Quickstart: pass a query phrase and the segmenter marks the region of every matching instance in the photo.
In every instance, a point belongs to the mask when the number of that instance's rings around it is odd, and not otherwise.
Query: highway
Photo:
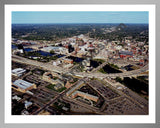
[[[107,61],[103,63],[96,68],[91,71],[92,73],[97,71],[98,70],[102,68],[107,64],[108,64],[108,61]]]
[[[64,95],[69,89],[70,91],[70,88],[67,89],[58,94],[56,95],[58,96],[56,96],[52,99],[46,104],[42,107],[33,113],[32,114],[32,115],[36,115],[40,113],[42,110],[47,109],[47,107],[48,107],[52,104],[58,99]],[[76,85],[76,84],[78,81],[74,84]],[[56,91],[56,93],[57,93],[57,92]]]
[[[111,78],[120,77],[127,77],[139,75],[144,72],[147,71],[148,71],[148,65],[145,66],[141,68],[136,70],[128,71],[121,73],[117,73],[107,74],[99,73],[93,72],[95,73],[77,72],[73,72],[73,75],[78,76],[89,78],[100,78],[113,77]],[[32,60],[18,56],[14,55],[12,55],[12,60],[18,62],[35,66],[43,68],[44,70],[55,71],[53,72],[64,73],[69,73],[70,71],[57,66],[55,66],[49,63],[44,63],[33,60]],[[72,100],[64,96],[65,92],[66,92],[70,89],[67,89],[62,92],[49,101],[49,102],[33,113],[33,115],[36,115],[49,106],[55,102],[58,98],[63,97],[63,99],[68,101],[71,102]],[[89,109],[91,109],[96,110],[98,114],[102,114],[100,110],[98,110],[94,107],[88,106],[85,104],[81,103],[78,101],[74,100],[75,103],[80,104],[80,105]],[[98,69],[104,66],[108,63],[106,62],[105,62],[96,69]],[[130,99],[132,99],[134,102],[139,104],[139,102],[135,102],[135,100],[131,98],[129,96],[129,100]],[[128,96],[124,95],[127,97],[128,97]],[[105,100],[107,100],[106,97]]]
[[[33,60],[22,57],[16,55],[12,55],[12,60],[18,62],[31,65],[43,68],[45,70],[47,70],[55,72],[62,73],[63,71],[63,74],[65,70],[67,70],[57,66],[55,66],[51,64],[40,62]]]
[[[94,73],[78,72],[72,72],[73,75],[81,77],[97,78],[104,78],[109,77],[113,78],[120,77],[128,77],[140,75],[142,73],[148,71],[148,63],[147,65],[141,68],[136,70],[128,71],[121,73],[114,73],[108,74],[98,73]],[[52,64],[40,62],[33,60],[32,60],[22,57],[16,55],[12,55],[12,60],[18,62],[27,64],[40,67],[44,69],[45,70],[47,70],[60,73],[64,73],[64,74],[68,72],[69,72],[69,70],[62,68],[61,67],[52,65]]]

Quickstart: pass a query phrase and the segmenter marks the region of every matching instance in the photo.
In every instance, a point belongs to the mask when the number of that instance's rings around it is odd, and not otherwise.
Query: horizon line
[[[12,23],[12,25],[17,24],[150,24],[148,23]]]

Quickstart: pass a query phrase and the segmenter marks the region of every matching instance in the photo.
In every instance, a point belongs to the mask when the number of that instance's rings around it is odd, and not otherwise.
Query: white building
[[[24,93],[29,90],[34,89],[36,89],[36,85],[34,83],[30,83],[21,79],[19,79],[15,81],[12,83],[12,88],[16,90]]]
[[[42,51],[49,52],[52,50],[53,50],[55,51],[53,52],[60,53],[66,48],[60,47],[56,47],[48,46],[50,47],[45,47],[41,49]]]
[[[60,62],[62,61],[53,61],[53,65],[56,66],[62,63]]]
[[[115,50],[121,50],[122,48],[122,46],[121,45],[117,45],[115,48],[117,49]]]
[[[13,100],[17,100],[18,101],[22,99],[16,95],[12,97]]]
[[[32,105],[32,102],[25,101],[25,103],[24,104],[26,109]]]
[[[26,70],[21,68],[17,68],[12,70],[12,75],[18,76],[18,77],[25,73],[26,71]]]
[[[78,47],[82,50],[80,51],[87,51],[88,45],[86,44],[82,46],[80,46]]]
[[[25,110],[20,113],[23,115],[29,115],[29,112]]]

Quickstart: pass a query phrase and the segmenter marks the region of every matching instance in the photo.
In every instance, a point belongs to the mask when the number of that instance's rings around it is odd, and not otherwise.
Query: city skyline
[[[44,24],[57,23],[133,23],[138,24],[136,23],[143,24],[148,24],[149,22],[148,18],[149,20],[148,12],[146,11],[123,11],[83,11],[51,11],[44,12],[40,11],[19,11],[16,11],[12,12],[12,24]]]

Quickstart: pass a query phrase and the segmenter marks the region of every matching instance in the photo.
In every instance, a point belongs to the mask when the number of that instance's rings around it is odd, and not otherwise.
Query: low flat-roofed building
[[[40,50],[44,51],[49,52],[52,50],[56,51],[54,52],[59,52],[63,50],[65,48],[61,47],[57,47],[49,46],[48,47],[44,47]]]
[[[133,53],[128,51],[120,51],[119,54],[120,58],[122,58],[133,57]]]
[[[22,99],[16,95],[11,98],[14,100],[20,101]]]
[[[65,87],[61,84],[59,83],[55,85],[54,88],[55,89],[57,90],[63,88],[61,87]]]
[[[43,80],[44,80],[53,84],[58,84],[59,83],[63,85],[64,87],[64,81],[58,78],[60,77],[55,73],[48,72],[44,73],[43,78]]]
[[[76,98],[78,96],[82,97],[86,99],[91,100],[97,102],[98,101],[98,97],[96,96],[94,96],[90,94],[79,91],[74,91],[76,92],[72,93],[72,98]]]
[[[68,111],[69,109],[70,108],[64,107],[62,107],[63,110]]]
[[[24,105],[26,109],[32,105],[34,103],[27,101],[26,102],[25,100]]]
[[[67,59],[67,58],[63,60],[64,63],[73,64],[73,60],[71,59]]]
[[[70,88],[73,84],[71,84],[68,80],[67,83],[65,85],[66,88]]]
[[[29,112],[27,110],[23,110],[21,113],[21,115],[29,115]]]
[[[12,70],[12,75],[18,76],[18,77],[25,73],[26,71],[26,70],[21,68],[17,68]]]
[[[12,83],[12,88],[16,90],[24,93],[29,90],[34,89],[36,89],[36,85],[33,83],[28,82],[21,79],[19,79],[15,81]]]
[[[71,95],[74,91],[82,86],[83,86],[84,82],[85,81],[79,81],[81,82],[77,83],[77,85],[67,92],[66,95],[67,96]]]

